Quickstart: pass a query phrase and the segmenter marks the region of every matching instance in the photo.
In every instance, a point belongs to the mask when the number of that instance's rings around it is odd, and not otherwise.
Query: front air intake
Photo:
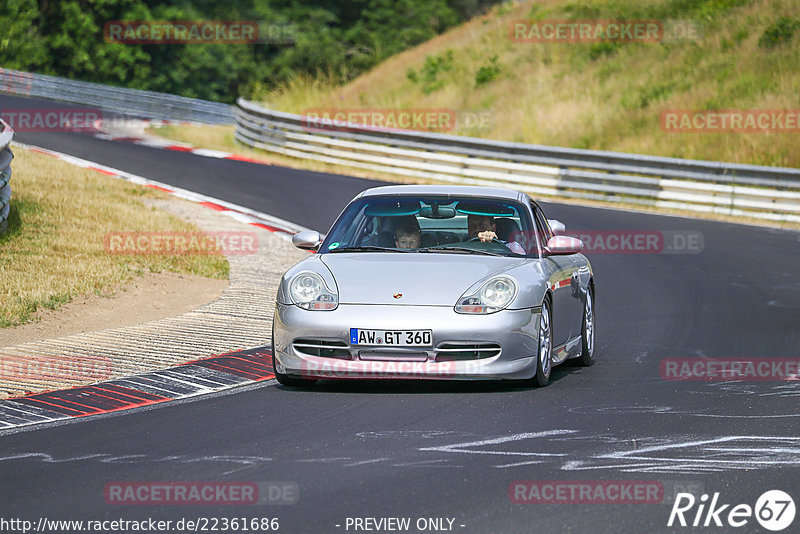
[[[441,344],[435,349],[437,362],[448,361],[478,360],[493,357],[499,355],[501,351],[500,345],[495,343],[463,343],[447,342]]]
[[[305,355],[312,356],[345,359],[351,359],[351,355],[349,350],[347,344],[341,341],[333,340],[311,339],[296,339],[293,343],[293,348],[298,352]]]

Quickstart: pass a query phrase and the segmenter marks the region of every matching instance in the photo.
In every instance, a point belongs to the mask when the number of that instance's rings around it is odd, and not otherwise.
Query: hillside
[[[768,133],[669,133],[662,127],[661,114],[671,110],[800,110],[800,4],[795,0],[651,0],[642,6],[640,0],[611,0],[588,2],[545,0],[534,3],[503,3],[487,14],[387,60],[343,87],[300,76],[276,91],[262,94],[261,101],[273,109],[301,113],[307,109],[399,108],[406,109],[451,109],[457,117],[481,116],[490,120],[482,127],[460,126],[448,133],[539,144],[768,165],[800,167],[799,130]],[[512,40],[508,31],[513,21],[536,20],[656,20],[669,26],[685,20],[698,32],[696,38],[669,42],[587,43],[520,42]]]

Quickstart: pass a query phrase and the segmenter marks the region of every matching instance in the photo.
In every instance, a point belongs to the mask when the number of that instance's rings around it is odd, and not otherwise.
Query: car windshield
[[[359,252],[481,254],[511,256],[535,255],[537,252],[533,229],[528,212],[522,204],[515,201],[469,197],[405,196],[368,196],[352,202],[336,222],[323,243],[320,253]]]

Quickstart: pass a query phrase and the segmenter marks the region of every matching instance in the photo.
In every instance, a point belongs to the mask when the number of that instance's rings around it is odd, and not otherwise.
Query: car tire
[[[284,374],[277,371],[276,362],[274,355],[273,356],[273,366],[275,377],[280,384],[284,386],[293,387],[309,387],[313,385],[317,381],[315,380],[305,379],[293,377]]]
[[[549,385],[552,368],[552,317],[550,301],[546,298],[543,302],[539,322],[539,340],[537,354],[537,361],[536,374],[534,378],[536,386],[543,387]]]
[[[595,335],[595,320],[594,305],[593,290],[590,285],[587,290],[584,308],[581,334],[582,344],[581,356],[577,360],[580,365],[584,366],[588,366],[592,365],[594,361]]]

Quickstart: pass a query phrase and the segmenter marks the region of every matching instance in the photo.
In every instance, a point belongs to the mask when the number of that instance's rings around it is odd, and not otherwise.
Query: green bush
[[[792,38],[794,34],[800,26],[800,20],[782,16],[767,28],[759,39],[758,44],[760,47],[771,49]]]
[[[425,62],[421,68],[419,73],[411,68],[407,71],[407,78],[413,83],[421,85],[422,92],[427,95],[443,87],[446,82],[438,76],[452,69],[454,60],[454,54],[452,50],[447,50],[442,54],[430,56],[426,56]]]
[[[498,61],[498,56],[496,55],[489,59],[489,64],[480,66],[475,77],[475,83],[476,87],[486,84],[497,78],[503,68]]]

